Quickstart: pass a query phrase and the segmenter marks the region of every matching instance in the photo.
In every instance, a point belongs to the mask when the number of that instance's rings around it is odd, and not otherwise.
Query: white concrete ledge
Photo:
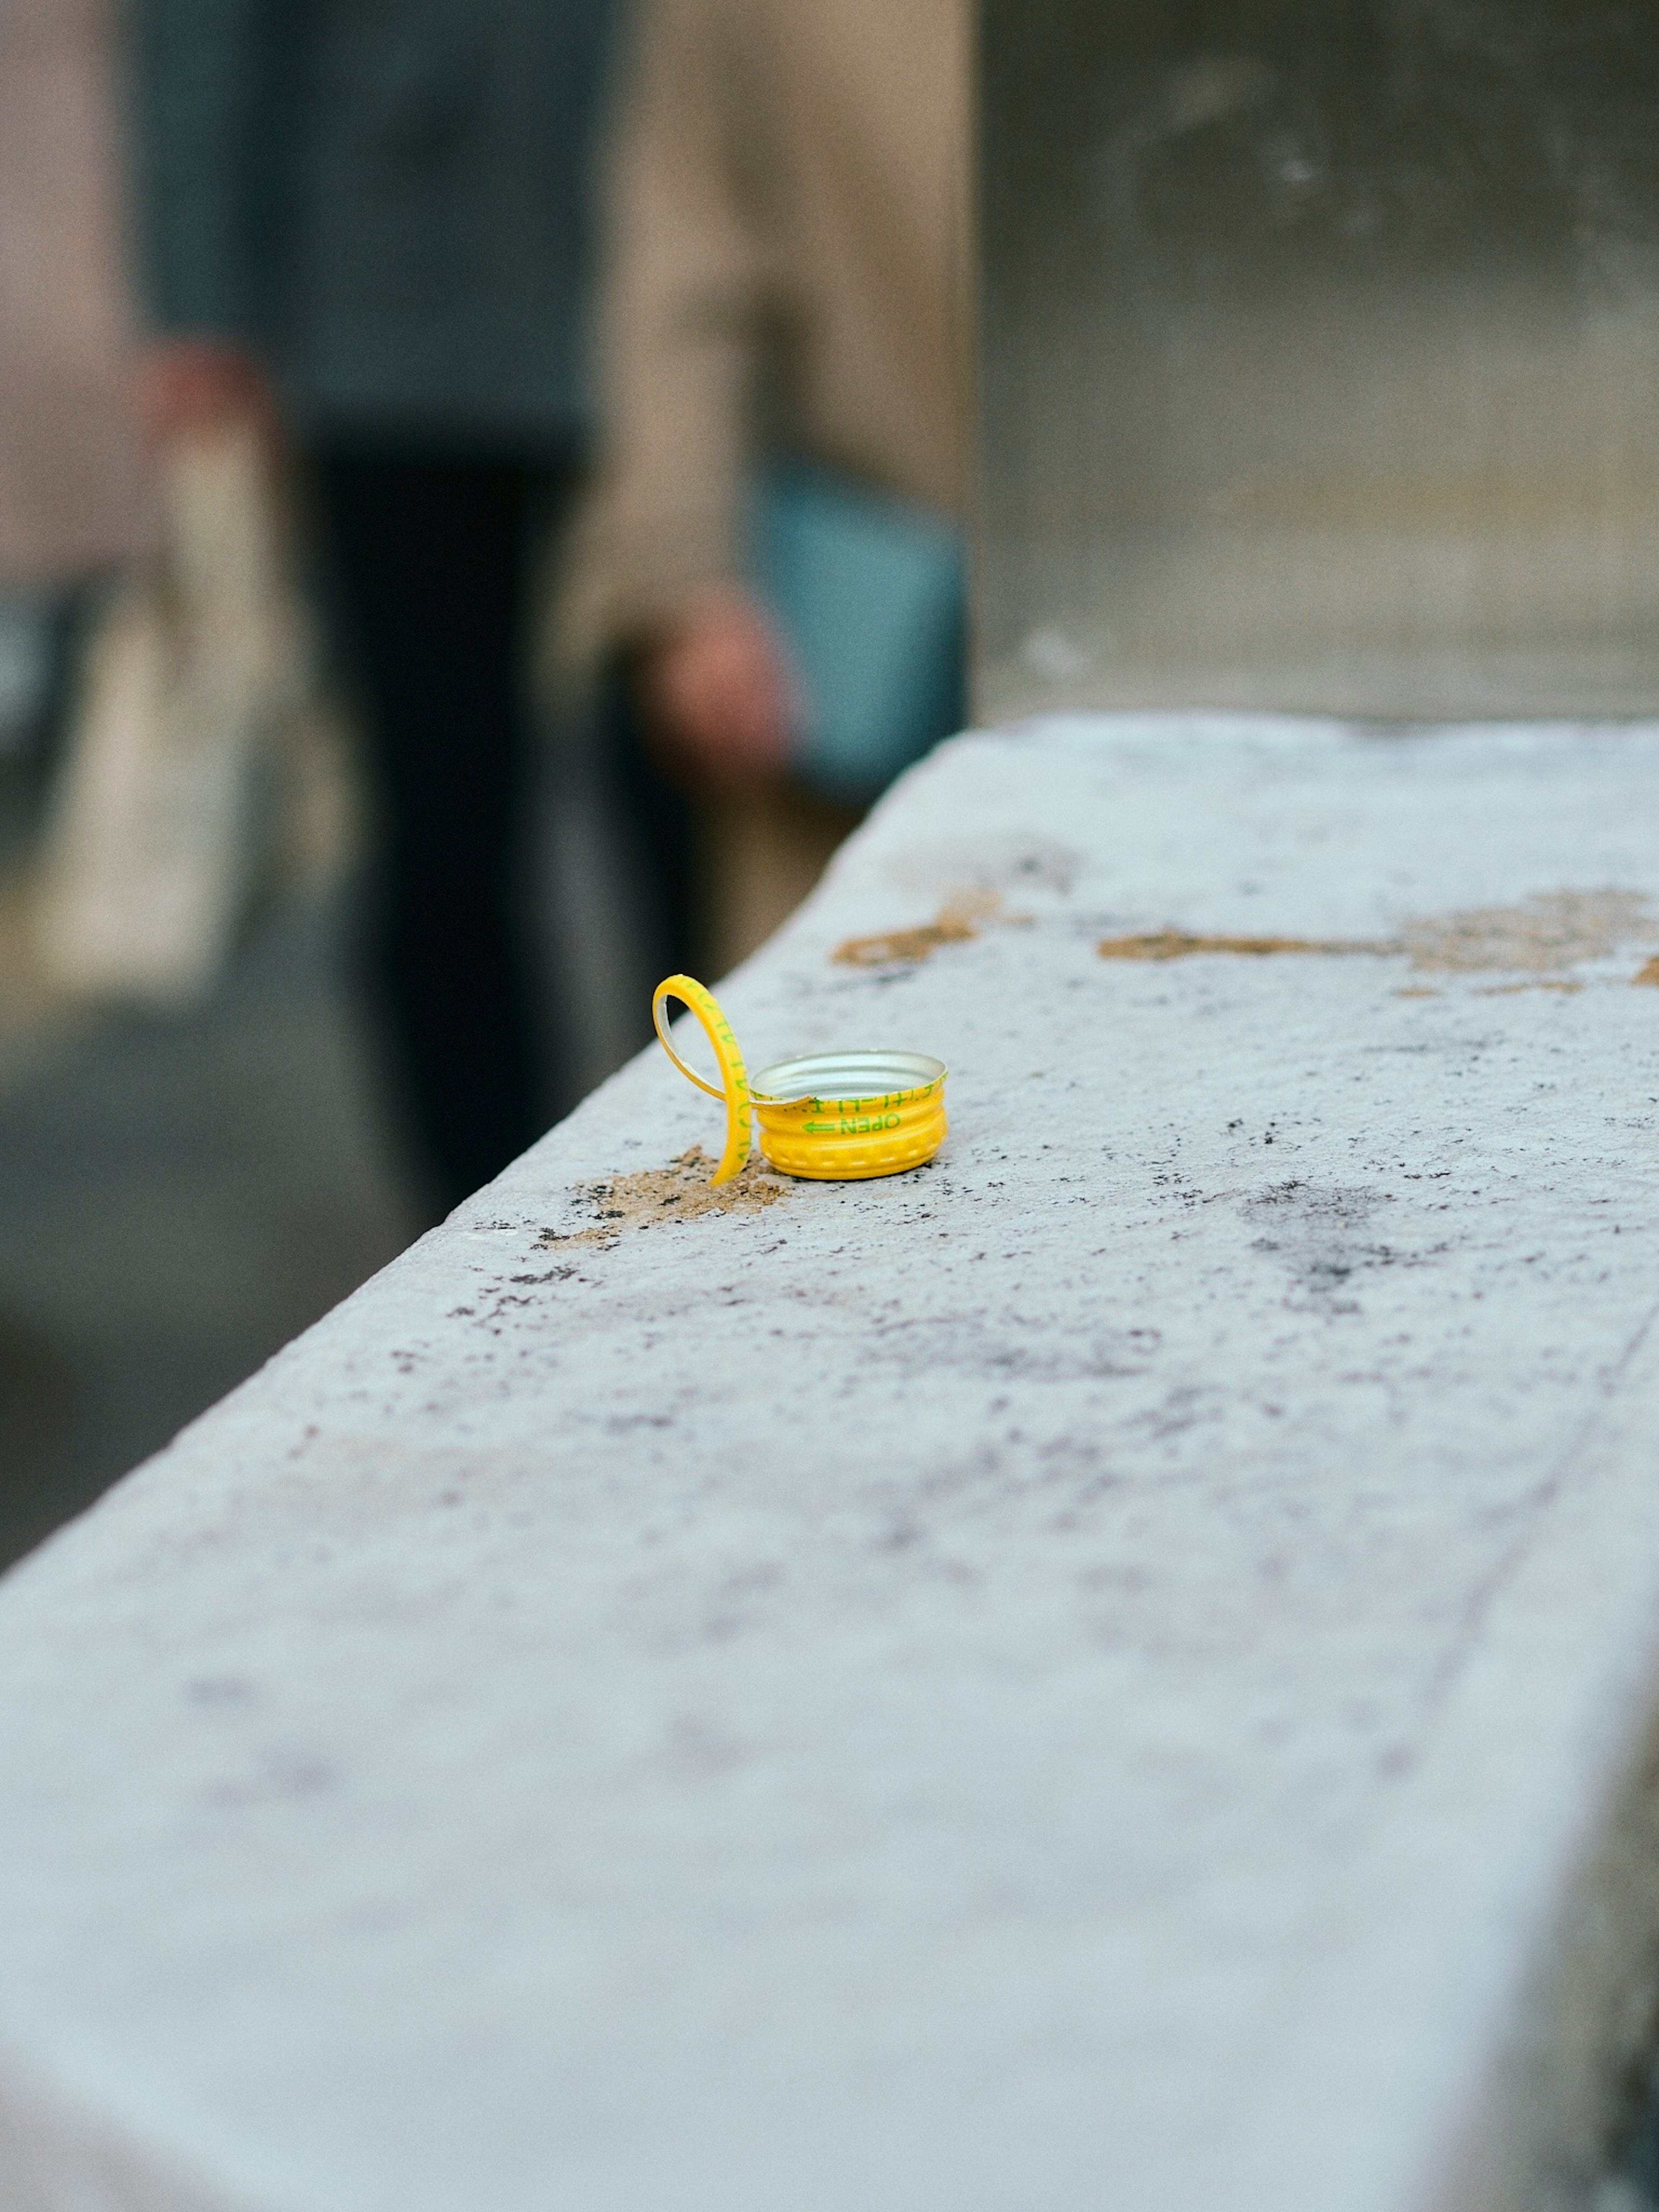
[[[40,2212],[1409,2212],[1577,2205],[1594,2186],[1644,2037],[1659,1929],[1651,1747],[1659,1699],[1659,991],[1632,983],[1659,941],[1659,732],[1493,731],[1406,739],[1216,720],[1059,725],[958,742],[904,783],[795,922],[723,994],[752,1062],[841,1044],[910,1047],[950,1062],[953,1136],[935,1167],[886,1184],[790,1188],[772,1205],[639,1225],[649,1186],[596,1205],[586,1187],[714,1143],[713,1110],[655,1055],[630,1066],[498,1182],[0,1586],[0,2204]],[[1370,949],[1102,958],[1097,944],[1162,931]],[[956,916],[932,957],[886,967],[833,962],[842,940],[922,926]]]

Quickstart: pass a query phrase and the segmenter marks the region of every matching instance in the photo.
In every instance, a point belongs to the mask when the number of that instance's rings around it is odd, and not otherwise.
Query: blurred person
[[[10,0],[0,11],[0,592],[42,615],[57,640],[46,669],[48,691],[59,691],[70,665],[75,610],[88,586],[146,543],[149,518],[135,408],[136,343],[124,261],[111,24],[103,0]]]
[[[239,415],[268,417],[299,448],[323,532],[336,611],[361,705],[379,838],[371,894],[374,984],[414,1139],[445,1209],[491,1178],[543,1128],[526,884],[533,727],[525,684],[527,630],[539,568],[584,477],[590,415],[583,362],[591,177],[611,28],[607,0],[134,0],[151,309],[160,332],[147,382],[151,428],[164,437]]]
[[[756,577],[756,491],[777,459],[809,468],[794,507],[811,531],[814,501],[838,529],[835,507],[869,498],[878,551],[908,531],[954,550],[969,474],[970,6],[961,0],[641,0],[625,83],[611,185],[602,344],[607,423],[603,469],[584,530],[567,632],[604,657],[623,757],[649,751],[633,769],[663,822],[679,807],[682,844],[691,831],[676,784],[713,795],[727,894],[726,955],[744,952],[803,896],[856,814],[813,799],[793,775],[805,703],[802,658]],[[694,884],[684,866],[674,880],[683,943],[693,934]],[[961,718],[962,592],[954,587],[955,712]]]

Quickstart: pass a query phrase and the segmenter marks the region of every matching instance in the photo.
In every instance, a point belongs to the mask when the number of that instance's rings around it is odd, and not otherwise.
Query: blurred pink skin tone
[[[641,700],[648,726],[668,759],[699,781],[728,791],[776,780],[785,768],[796,710],[796,688],[784,649],[766,613],[740,589],[722,589],[701,595],[644,653],[638,666]]]
[[[251,354],[232,343],[211,338],[179,338],[158,342],[151,346],[138,371],[140,412],[146,431],[155,445],[221,430],[235,422],[252,419],[274,439],[277,420],[275,402],[259,363]]]

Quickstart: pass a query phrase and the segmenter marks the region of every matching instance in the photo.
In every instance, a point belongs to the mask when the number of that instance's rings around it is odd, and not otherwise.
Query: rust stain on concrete
[[[850,938],[837,945],[830,957],[839,964],[868,967],[921,963],[944,945],[974,939],[985,922],[1001,915],[1002,902],[1000,894],[985,890],[973,890],[957,894],[945,902],[933,923]]]
[[[1544,977],[1501,985],[1482,987],[1477,995],[1491,996],[1509,995],[1533,992],[1551,992],[1565,994],[1581,993],[1584,987],[1579,980]]]
[[[1584,962],[1609,957],[1628,942],[1659,938],[1659,925],[1644,895],[1616,889],[1540,893],[1514,905],[1458,910],[1407,921],[1394,936],[1377,939],[1319,939],[1283,934],[1209,933],[1170,927],[1102,939],[1096,946],[1100,957],[1115,962],[1159,963],[1202,956],[1404,957],[1417,974],[1507,973],[1542,979],[1559,977]],[[948,899],[933,922],[847,939],[831,954],[841,965],[875,967],[919,963],[945,945],[975,939],[987,923],[1026,919],[1006,913],[999,894],[974,890]],[[1633,980],[1659,987],[1659,954]],[[1542,981],[1504,987],[1577,988],[1577,985]]]
[[[1101,957],[1112,960],[1158,962],[1208,954],[1260,957],[1285,954],[1318,955],[1381,955],[1399,951],[1399,945],[1392,941],[1320,940],[1285,936],[1245,936],[1203,934],[1170,929],[1102,939],[1097,948]]]
[[[1620,890],[1541,893],[1513,906],[1472,909],[1407,923],[1400,933],[1400,945],[1419,971],[1462,972],[1510,970],[1543,975],[1559,974],[1585,961],[1609,957],[1631,939],[1654,939],[1656,930],[1644,896]]]
[[[1559,978],[1583,962],[1608,957],[1631,939],[1654,938],[1656,926],[1644,896],[1619,890],[1541,893],[1512,906],[1468,909],[1408,921],[1391,939],[1328,940],[1284,936],[1211,935],[1170,928],[1102,939],[1097,949],[1103,958],[1127,961],[1164,961],[1203,955],[1265,956],[1286,955],[1405,957],[1419,974],[1517,972],[1536,980],[1498,988],[1575,990],[1581,986]],[[1659,957],[1637,979],[1659,984]]]

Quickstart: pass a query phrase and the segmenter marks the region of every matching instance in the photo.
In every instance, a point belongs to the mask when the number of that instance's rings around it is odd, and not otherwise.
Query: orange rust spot
[[[1383,955],[1398,952],[1401,948],[1393,942],[1312,940],[1293,937],[1210,935],[1168,929],[1101,940],[1097,950],[1103,958],[1127,961],[1165,961],[1200,955],[1221,954],[1257,957],[1282,954],[1321,955]]]
[[[1511,995],[1531,991],[1546,991],[1571,994],[1581,992],[1584,987],[1582,982],[1575,980],[1543,979],[1492,987],[1481,987],[1477,995]]]
[[[999,915],[1001,899],[993,893],[970,891],[945,902],[933,923],[848,939],[836,948],[830,957],[838,963],[856,966],[878,966],[924,961],[943,945],[970,940],[979,934],[979,923]]]
[[[1659,987],[1659,956],[1655,956],[1648,960],[1632,980],[1634,985]]]
[[[839,963],[857,966],[873,966],[923,961],[943,945],[970,939],[979,933],[972,924],[960,920],[941,919],[931,924],[850,939],[837,946],[831,957]]]

